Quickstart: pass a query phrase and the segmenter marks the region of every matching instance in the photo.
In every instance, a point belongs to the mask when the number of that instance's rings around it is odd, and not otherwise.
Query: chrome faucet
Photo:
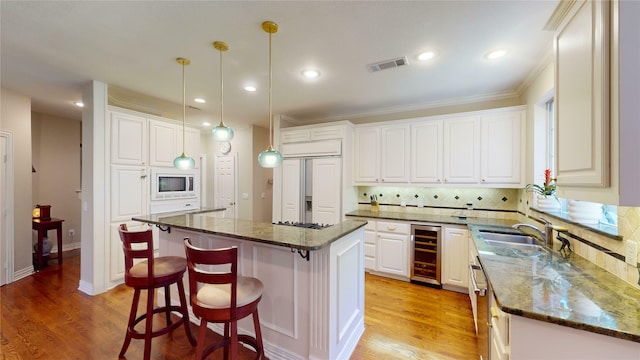
[[[546,219],[542,217],[538,218],[543,221],[545,225],[544,231],[533,225],[528,224],[524,223],[519,223],[512,226],[512,228],[517,229],[524,227],[532,229],[539,233],[545,243],[549,246],[553,247],[553,233],[554,227],[551,222]]]

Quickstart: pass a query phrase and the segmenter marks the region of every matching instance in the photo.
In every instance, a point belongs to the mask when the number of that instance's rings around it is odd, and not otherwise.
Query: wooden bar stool
[[[224,346],[224,359],[230,359],[238,359],[238,341],[242,342],[254,348],[256,352],[256,359],[266,359],[263,346],[258,313],[258,304],[262,296],[263,284],[257,278],[237,276],[237,256],[238,252],[236,247],[220,249],[202,249],[193,246],[187,237],[184,241],[186,251],[189,279],[190,304],[195,315],[201,318],[196,351],[196,359],[205,359],[212,351]],[[211,344],[205,348],[204,343],[208,322],[219,323],[224,323],[224,337],[221,341]],[[238,335],[237,321],[248,316],[252,314],[254,323],[255,337],[247,335]],[[211,265],[222,265],[212,269]]]
[[[132,232],[128,231],[126,224],[121,224],[119,232],[124,252],[125,262],[125,284],[135,289],[125,340],[118,357],[123,357],[132,339],[144,339],[144,360],[150,359],[151,345],[152,338],[169,333],[178,327],[184,324],[186,334],[192,346],[197,345],[189,327],[189,318],[184,288],[182,279],[187,267],[186,261],[183,257],[169,256],[154,258],[153,239],[152,230]],[[154,289],[164,287],[165,299],[165,306],[154,308]],[[166,313],[166,326],[153,332],[153,314]],[[147,304],[145,313],[137,317],[137,311],[141,290],[147,290]],[[172,306],[170,296],[170,285],[177,283],[180,299],[180,306]],[[181,313],[181,318],[173,324],[170,316],[173,311]],[[145,319],[145,327],[144,332],[136,331],[135,326]],[[134,265],[134,259],[142,260]]]

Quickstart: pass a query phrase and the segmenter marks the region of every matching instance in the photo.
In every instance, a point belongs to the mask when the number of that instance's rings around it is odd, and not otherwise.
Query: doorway
[[[13,220],[13,143],[13,136],[10,132],[0,131],[0,286],[9,283],[13,281]]]
[[[227,218],[236,218],[237,216],[236,175],[236,154],[230,155],[220,155],[216,156],[215,176],[215,207],[226,207],[225,216]]]

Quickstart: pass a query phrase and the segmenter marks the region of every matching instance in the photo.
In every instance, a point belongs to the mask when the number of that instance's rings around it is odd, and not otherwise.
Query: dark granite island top
[[[535,256],[507,248],[491,246],[485,243],[479,231],[483,229],[503,230],[506,228],[477,225],[470,225],[471,237],[479,253],[480,261],[494,292],[499,307],[504,312],[546,322],[570,327],[640,343],[640,291],[596,265],[572,253],[565,258],[558,251],[549,249]]]
[[[194,211],[147,215],[135,217],[131,220],[158,225],[163,229],[170,228],[176,228],[214,235],[222,235],[233,238],[292,248],[305,251],[322,249],[335,241],[365,225],[367,221],[357,220],[348,220],[319,230],[280,225],[254,221],[224,218],[215,216],[215,209],[205,211]]]

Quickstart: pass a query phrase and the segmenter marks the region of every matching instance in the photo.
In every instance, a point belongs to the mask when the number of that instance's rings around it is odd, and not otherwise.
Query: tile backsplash
[[[427,207],[461,209],[466,209],[469,202],[474,209],[484,209],[516,211],[520,189],[500,189],[478,188],[441,188],[407,187],[369,186],[360,186],[358,189],[358,203],[369,203],[371,195],[376,195],[381,205],[388,205],[416,207]]]

